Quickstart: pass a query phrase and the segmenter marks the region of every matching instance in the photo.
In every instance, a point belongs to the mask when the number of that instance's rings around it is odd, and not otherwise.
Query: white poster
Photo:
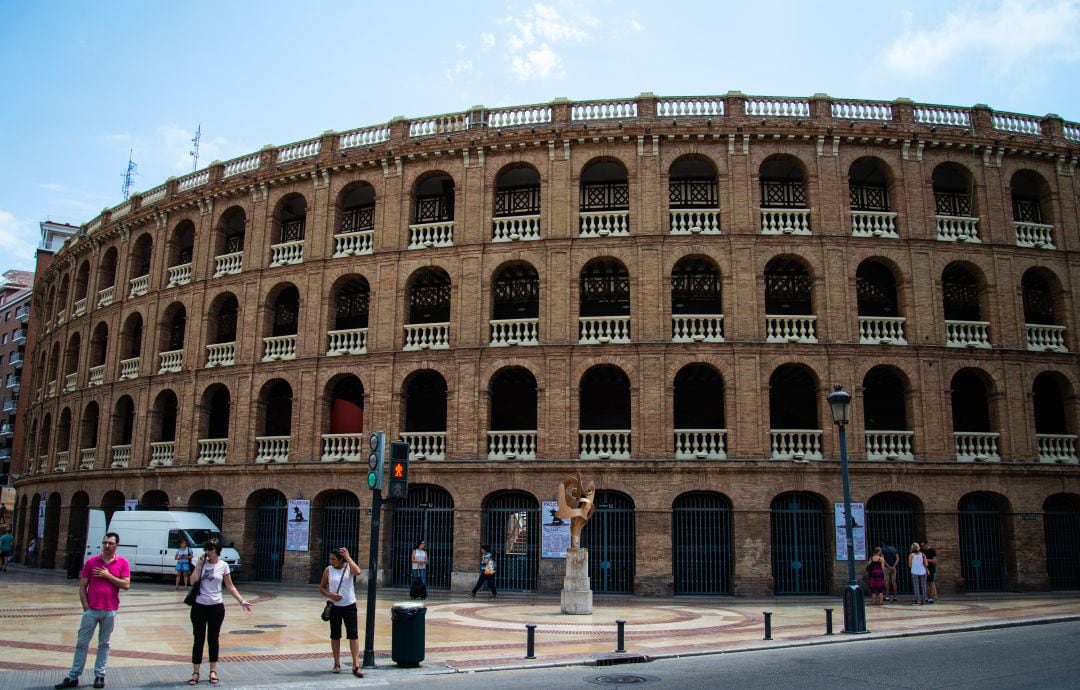
[[[309,543],[310,507],[310,501],[306,499],[289,499],[288,504],[286,538],[286,551],[307,551]]]
[[[37,526],[36,531],[36,536],[39,540],[43,539],[45,530],[46,501],[43,495],[43,499],[39,502]]]
[[[865,508],[863,503],[852,502],[851,506],[852,512],[852,535],[854,543],[855,560],[860,561],[867,560],[865,521]],[[836,561],[848,561],[848,556],[844,515],[844,503],[840,502],[834,504],[835,511]]]
[[[557,501],[542,501],[542,558],[565,558],[567,550],[570,546],[570,520],[556,517],[558,506]]]
[[[124,511],[137,511],[139,503],[137,499],[125,499],[124,506]]]

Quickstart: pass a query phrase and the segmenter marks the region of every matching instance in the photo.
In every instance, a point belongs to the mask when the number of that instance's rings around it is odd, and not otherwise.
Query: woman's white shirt
[[[222,560],[218,560],[218,562],[213,564],[206,562],[202,565],[202,571],[200,579],[200,589],[195,603],[205,605],[223,604],[222,589],[223,578],[231,572],[228,564]]]
[[[912,575],[927,575],[927,570],[923,554],[921,553],[916,553],[912,559],[911,572]]]
[[[342,598],[338,601],[332,601],[334,605],[339,607],[348,606],[356,603],[356,598],[354,584],[354,580],[349,567],[347,563],[342,569],[336,569],[331,566],[327,566],[328,577],[327,590],[332,593],[340,594]]]

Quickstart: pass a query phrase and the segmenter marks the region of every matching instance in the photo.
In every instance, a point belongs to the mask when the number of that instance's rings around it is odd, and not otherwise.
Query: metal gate
[[[215,491],[198,491],[189,499],[188,508],[189,512],[196,512],[201,513],[208,517],[214,524],[218,526],[224,536],[227,536],[226,531],[226,527],[223,523],[224,513],[224,509],[223,500],[220,494]]]
[[[341,491],[331,496],[325,503],[322,510],[321,549],[320,547],[321,560],[313,568],[313,572],[321,575],[322,570],[329,564],[329,554],[332,549],[346,547],[355,560],[359,549],[359,500],[352,492]]]
[[[910,499],[894,494],[880,494],[872,497],[868,502],[866,511],[867,531],[867,543],[871,550],[875,546],[881,546],[887,542],[897,549],[900,560],[904,565],[897,570],[897,590],[902,593],[909,593],[913,592],[910,572],[906,565],[906,555],[911,544],[917,541],[916,530],[915,511]]]
[[[771,508],[771,532],[772,570],[775,594],[825,594],[828,590],[827,567],[828,552],[825,525],[825,516],[820,502],[808,494],[788,493],[774,498]]]
[[[452,498],[448,492],[440,487],[422,485],[409,487],[408,500],[395,506],[389,558],[391,563],[391,583],[395,586],[407,586],[411,580],[411,554],[418,541],[425,540],[428,557],[427,572],[427,585],[433,588],[449,588],[453,564],[452,560],[454,541],[454,511]]]
[[[673,507],[672,541],[673,545],[672,561],[675,594],[731,594],[733,564],[731,512],[729,502],[719,494],[703,492],[693,492],[678,496]]]
[[[1044,523],[1047,566],[1050,588],[1058,590],[1080,590],[1080,512],[1080,501],[1072,497],[1059,495],[1048,498],[1044,505]]]
[[[626,495],[611,491],[598,491],[594,498],[595,511],[583,530],[581,544],[589,553],[589,574],[593,591],[600,593],[633,593],[635,553],[635,513],[633,503]]]
[[[483,526],[483,541],[491,546],[496,562],[496,584],[498,589],[525,591],[535,590],[536,586],[540,549],[540,528],[541,520],[538,501],[532,495],[522,492],[504,492],[490,498],[484,511]],[[475,572],[479,573],[479,556],[476,556]]]
[[[1003,549],[1004,543],[1000,514],[992,499],[982,495],[973,494],[963,497],[958,515],[960,538],[961,572],[967,592],[992,591],[1003,591],[1005,586],[1005,562]]]
[[[281,580],[286,541],[287,502],[284,496],[279,492],[274,491],[263,496],[256,507],[254,580],[276,582]]]

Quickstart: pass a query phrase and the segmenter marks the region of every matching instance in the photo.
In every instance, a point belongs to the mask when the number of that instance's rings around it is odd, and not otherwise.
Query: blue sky
[[[382,123],[397,115],[415,117],[460,111],[474,105],[496,106],[541,103],[562,96],[577,100],[633,96],[646,91],[666,96],[723,94],[731,89],[758,95],[807,96],[820,91],[835,97],[890,100],[901,95],[920,102],[965,105],[984,103],[997,110],[1080,119],[1080,0],[949,2],[840,3],[773,0],[769,2],[641,2],[606,0],[412,3],[234,1],[170,3],[0,0],[0,133],[0,244],[5,254],[0,270],[32,268],[39,221],[47,218],[77,224],[122,201],[121,187],[130,149],[139,168],[133,190],[143,191],[191,170],[190,139],[201,125],[200,165],[338,130]]]

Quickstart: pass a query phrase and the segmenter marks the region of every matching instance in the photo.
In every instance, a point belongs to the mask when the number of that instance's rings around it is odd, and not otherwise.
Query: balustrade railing
[[[831,116],[838,119],[856,120],[889,121],[893,119],[892,104],[885,102],[859,101],[832,101],[830,108]]]
[[[409,137],[415,137],[442,134],[448,134],[456,132],[465,131],[469,128],[471,121],[468,113],[456,113],[414,120],[409,123]]]
[[[296,160],[317,156],[321,147],[321,139],[313,139],[296,143],[278,148],[277,163],[280,164]]]
[[[440,323],[410,324],[404,326],[404,351],[414,351],[426,349],[449,349],[450,323]]]
[[[224,464],[226,460],[228,448],[228,438],[214,438],[212,439],[198,439],[197,444],[198,450],[197,463],[201,465],[212,464]]]
[[[1032,135],[1036,136],[1041,135],[1041,125],[1039,119],[1034,116],[1011,113],[995,112],[992,116],[992,122],[994,129],[1001,131],[1020,134]]]
[[[610,459],[621,460],[629,459],[631,455],[631,430],[587,430],[581,429],[579,433],[579,460],[606,460]]]
[[[115,286],[108,286],[98,292],[98,296],[97,307],[100,308],[108,306],[113,303]]]
[[[255,461],[258,463],[283,463],[288,461],[290,446],[290,436],[264,436],[262,437],[256,437],[256,454]]]
[[[968,462],[996,462],[1001,460],[999,453],[999,433],[967,432],[954,432],[954,442],[957,461]]]
[[[1045,224],[1015,221],[1013,225],[1015,234],[1015,244],[1021,247],[1055,249],[1053,241],[1053,234],[1054,226],[1050,224]]]
[[[656,112],[658,117],[719,117],[725,114],[724,99],[719,96],[707,96],[703,97],[679,97],[658,99],[656,103]]]
[[[723,327],[723,314],[698,314],[694,315],[686,314],[677,315],[672,314],[672,342],[724,342]]]
[[[129,297],[133,298],[144,295],[148,292],[149,286],[149,274],[130,279],[130,288]]]
[[[676,459],[706,459],[719,460],[726,459],[727,429],[674,429],[674,439],[675,455]]]
[[[941,125],[970,127],[971,122],[970,111],[964,108],[921,104],[914,106],[914,118],[917,123],[929,125]]]
[[[179,372],[182,368],[183,350],[173,350],[159,353],[159,374]]]
[[[859,316],[860,344],[887,344],[906,345],[905,331],[906,317],[877,317]]]
[[[367,434],[354,434],[325,434],[321,435],[322,443],[322,450],[321,461],[326,462],[359,462],[367,456]]]
[[[104,364],[90,367],[89,372],[88,387],[92,387],[104,384],[104,374],[105,366]]]
[[[257,170],[261,164],[261,154],[254,154],[227,162],[224,164],[223,178],[229,178],[241,174]]]
[[[579,344],[588,344],[627,343],[631,342],[630,327],[630,316],[602,316],[600,317],[579,317]]]
[[[899,238],[896,228],[896,220],[897,214],[893,212],[883,212],[850,210],[852,229],[852,235],[859,237],[878,237]]]
[[[264,352],[262,359],[263,362],[267,362],[281,360],[290,360],[295,359],[296,355],[297,336],[293,334],[291,335],[277,336],[267,337],[263,338]]]
[[[94,469],[96,462],[96,448],[83,448],[79,450],[80,462],[80,470],[90,470]]]
[[[435,247],[448,247],[453,246],[454,220],[429,223],[409,225],[409,249],[419,249]]]
[[[54,470],[56,472],[66,472],[68,468],[70,456],[70,451],[57,451],[56,456]]]
[[[626,236],[630,235],[629,222],[629,210],[615,210],[611,211],[579,212],[579,237],[589,237]]]
[[[770,429],[772,460],[784,460],[805,461],[822,459],[822,431],[810,429]]]
[[[897,460],[914,461],[913,446],[914,432],[905,430],[866,430],[865,435],[866,456],[868,460]]]
[[[78,318],[86,314],[87,306],[87,298],[83,298],[75,301],[73,307],[73,311],[72,318]]]
[[[328,331],[328,348],[326,354],[330,356],[359,354],[363,354],[367,352],[366,344],[368,329],[363,328]]]
[[[270,266],[273,267],[302,263],[304,250],[304,240],[297,240],[276,244],[271,246],[271,261]]]
[[[77,389],[78,385],[78,372],[65,375],[63,391],[65,392],[71,392]]]
[[[369,255],[373,253],[373,231],[369,230],[338,234],[334,236],[334,258],[341,258],[350,256]]]
[[[1036,434],[1038,457],[1040,462],[1069,463],[1075,463],[1080,462],[1077,451],[1077,442],[1078,438],[1076,434]]]
[[[489,110],[486,114],[486,123],[489,128],[497,128],[532,125],[552,122],[552,111],[550,106],[542,105],[529,106],[511,107]]]
[[[493,242],[506,242],[524,240],[540,240],[540,223],[541,215],[534,215],[499,217],[493,218]]]
[[[490,329],[490,338],[489,345],[494,347],[519,345],[528,346],[538,345],[538,336],[539,318],[534,318],[518,319],[493,320],[489,321]]]
[[[54,397],[57,393],[57,382],[55,379],[48,382],[46,389],[46,397]]]
[[[209,169],[183,176],[179,179],[177,185],[178,191],[182,193],[206,184],[209,180]]]
[[[209,368],[221,366],[231,366],[235,364],[235,354],[236,344],[234,340],[233,342],[206,345],[207,353],[207,361],[205,366]]]
[[[139,376],[140,362],[140,357],[134,357],[126,359],[120,361],[120,373],[119,380],[125,380],[137,378]]]
[[[36,473],[45,473],[49,471],[48,462],[48,455],[40,455],[37,460],[36,467],[34,468]]]
[[[745,100],[745,112],[747,116],[782,117],[809,117],[810,113],[809,99],[765,97],[750,96]]]
[[[409,444],[410,458],[414,460],[444,460],[446,456],[446,431],[441,432],[404,432],[400,433],[401,438]]]
[[[1025,324],[1027,349],[1033,351],[1069,352],[1065,341],[1066,326],[1035,324]]]
[[[608,119],[629,119],[637,117],[637,101],[630,99],[621,99],[617,100],[581,102],[571,105],[571,121],[590,121]]]
[[[390,139],[390,130],[388,126],[384,125],[364,128],[353,130],[342,134],[340,138],[339,149],[341,150],[384,143]]]
[[[811,235],[810,220],[810,209],[803,209],[760,208],[761,234],[766,235]]]
[[[816,343],[816,323],[817,317],[813,315],[766,315],[766,342],[773,343]]]
[[[215,271],[213,277],[221,277],[226,275],[237,274],[242,271],[243,255],[243,251],[216,256],[215,259]]]
[[[720,209],[671,209],[669,213],[670,233],[674,235],[686,235],[697,234],[716,235],[721,234],[720,221]]]
[[[487,447],[489,460],[510,460],[514,459],[531,460],[536,459],[537,439],[537,432],[533,430],[517,430],[515,431],[491,431],[487,433],[488,440]]]
[[[153,442],[150,444],[151,450],[151,459],[149,465],[151,467],[166,467],[174,465],[175,449],[175,441],[162,441],[160,442]]]
[[[166,286],[168,288],[190,284],[192,277],[192,263],[188,263],[168,268],[168,282]]]
[[[56,314],[56,326],[63,325],[67,320],[67,313],[66,309],[60,309]]]
[[[935,219],[937,231],[937,239],[941,241],[973,242],[977,243],[981,242],[978,233],[979,217],[935,215]]]
[[[132,444],[124,444],[122,445],[115,445],[111,447],[112,454],[110,468],[129,468],[132,456]]]
[[[990,337],[990,322],[978,321],[968,321],[946,320],[946,347],[991,348]]]
[[[142,199],[141,206],[145,207],[164,199],[167,193],[167,188],[164,184],[147,191],[142,194]]]

